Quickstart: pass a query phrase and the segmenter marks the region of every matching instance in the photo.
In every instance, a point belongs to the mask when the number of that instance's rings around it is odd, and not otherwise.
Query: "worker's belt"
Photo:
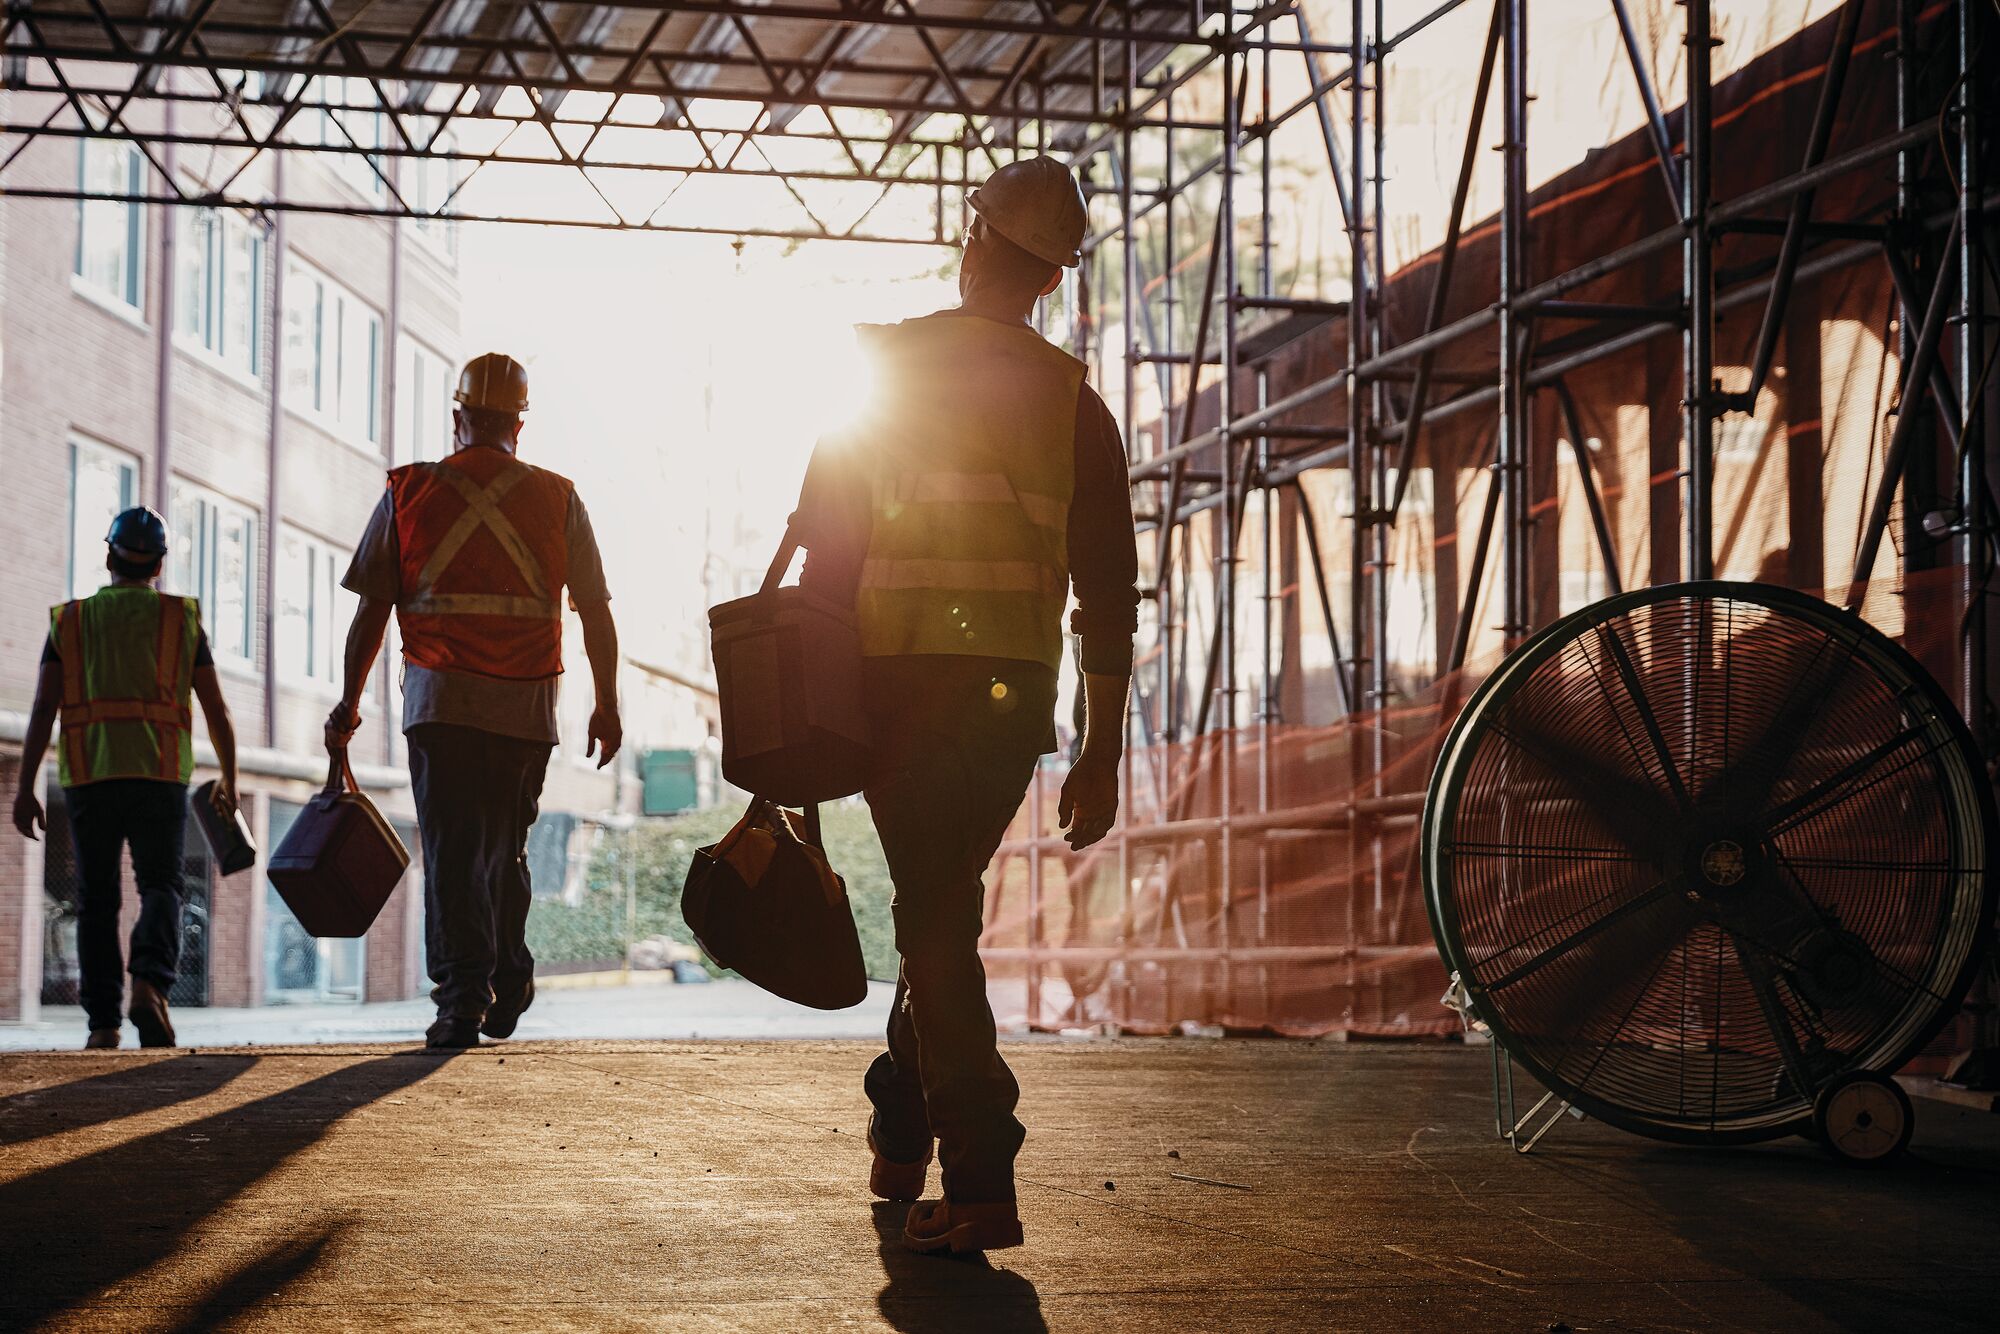
[[[861,580],[862,587],[879,590],[916,589],[945,589],[986,592],[1028,592],[1054,595],[1065,591],[1064,581],[1057,571],[1036,561],[996,561],[929,558],[870,558],[864,562]]]

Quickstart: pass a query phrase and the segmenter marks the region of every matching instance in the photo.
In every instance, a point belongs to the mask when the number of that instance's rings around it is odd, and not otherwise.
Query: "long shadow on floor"
[[[982,1255],[969,1257],[921,1255],[906,1248],[901,1237],[909,1205],[879,1201],[873,1205],[873,1220],[879,1239],[881,1262],[889,1283],[878,1296],[878,1309],[891,1326],[908,1334],[1047,1334],[1037,1289],[1029,1279],[1013,1271],[993,1267]]]
[[[197,1305],[185,1312],[171,1328],[172,1334],[192,1334],[215,1329],[232,1317],[270,1301],[316,1265],[324,1252],[353,1226],[344,1219],[312,1235],[281,1238],[219,1281]]]
[[[439,1058],[408,1054],[361,1061],[260,1099],[67,1161],[0,1185],[0,1273],[9,1277],[0,1290],[0,1327],[31,1326],[112,1285],[167,1259],[181,1249],[188,1232],[300,1151],[308,1149],[345,1115],[426,1077],[440,1066]]]
[[[1623,1162],[1565,1162],[1552,1154],[1548,1165],[1594,1193],[1613,1197],[1647,1215],[1715,1267],[1755,1282],[1812,1312],[1830,1327],[1859,1332],[1889,1329],[1992,1330],[1993,1202],[2000,1187],[2000,1141],[1990,1114],[1919,1104],[1919,1143],[1904,1159],[1872,1169],[1843,1166],[1805,1143],[1793,1140],[1738,1147],[1665,1147],[1634,1137]]]
[[[0,1098],[0,1148],[198,1099],[222,1087],[256,1063],[254,1056],[190,1054],[137,1062],[121,1059],[117,1068],[70,1082],[25,1090]]]

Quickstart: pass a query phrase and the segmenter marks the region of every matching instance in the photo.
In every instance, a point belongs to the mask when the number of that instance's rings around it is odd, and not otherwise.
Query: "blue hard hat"
[[[122,558],[144,561],[166,554],[168,547],[167,527],[160,515],[150,508],[141,506],[127,509],[115,517],[107,534],[106,543]]]

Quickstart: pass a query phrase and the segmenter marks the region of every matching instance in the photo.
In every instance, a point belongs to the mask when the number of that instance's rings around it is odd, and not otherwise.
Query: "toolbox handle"
[[[788,525],[772,562],[758,591],[758,597],[768,596],[779,587],[793,556],[801,546],[795,527]]]
[[[328,775],[322,790],[326,795],[338,795],[345,791],[359,792],[360,788],[349,763],[347,746],[328,748],[329,763]]]

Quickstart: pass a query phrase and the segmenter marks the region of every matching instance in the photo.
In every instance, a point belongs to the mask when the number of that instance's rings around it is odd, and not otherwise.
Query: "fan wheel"
[[[1448,735],[1429,793],[1423,823],[1426,897],[1440,951],[1507,1052],[1542,1084],[1600,1120],[1661,1139],[1739,1143],[1810,1129],[1822,1093],[1907,1061],[1958,1009],[1991,926],[1995,898],[1986,863],[1996,830],[1993,795],[1972,739],[1951,701],[1910,654],[1859,618],[1806,595],[1769,585],[1705,582],[1656,587],[1609,599],[1558,621],[1517,649],[1473,696]]]
[[[1914,1110],[1910,1097],[1894,1079],[1874,1071],[1849,1071],[1820,1088],[1814,1103],[1813,1134],[1827,1151],[1842,1162],[1857,1166],[1879,1165],[1900,1156],[1909,1143],[1914,1126]]]

